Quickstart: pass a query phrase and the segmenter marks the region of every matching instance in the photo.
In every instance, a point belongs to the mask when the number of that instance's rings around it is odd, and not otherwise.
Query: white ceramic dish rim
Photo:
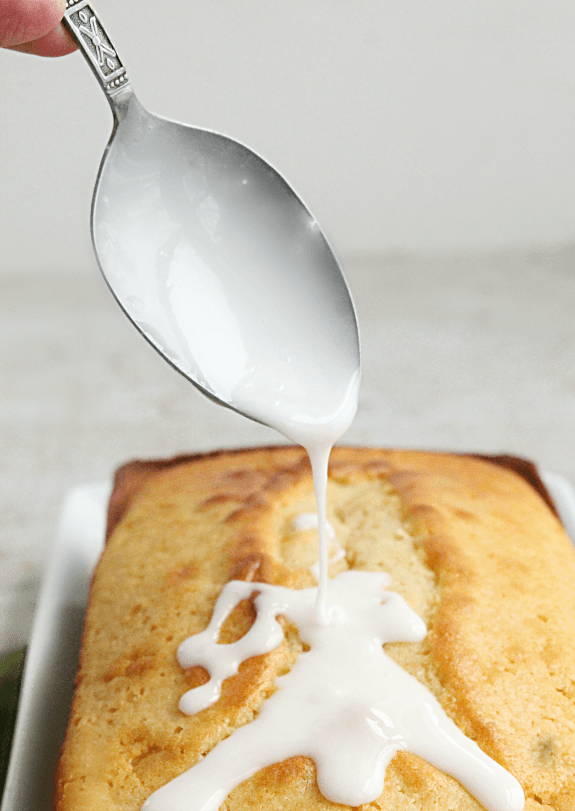
[[[107,504],[111,488],[110,482],[77,486],[70,491],[64,502],[49,565],[40,594],[28,650],[8,773],[0,811],[51,811],[53,799],[53,778],[60,746],[65,731],[72,694],[83,621],[92,573],[103,547]],[[554,502],[567,532],[575,543],[575,491],[566,479],[555,473],[540,470],[540,475]]]

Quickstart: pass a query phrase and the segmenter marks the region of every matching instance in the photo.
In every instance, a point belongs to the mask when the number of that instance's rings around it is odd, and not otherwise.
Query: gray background
[[[575,238],[575,163],[571,158],[575,135],[575,7],[570,0],[483,0],[471,3],[466,0],[289,0],[174,0],[168,4],[148,0],[97,0],[96,4],[144,105],[161,115],[234,135],[277,165],[302,195],[342,255],[404,251],[447,251],[571,243]],[[13,270],[75,271],[91,262],[87,228],[90,190],[112,124],[105,100],[79,54],[49,61],[13,53],[1,53],[0,168],[3,208],[0,229],[3,264]]]
[[[364,363],[360,411],[345,441],[355,443],[519,453],[575,481],[573,422],[575,399],[575,6],[566,0],[545,3],[447,0],[441,3],[359,0],[231,0],[160,3],[101,0],[96,4],[144,105],[165,116],[228,133],[252,146],[281,170],[307,202],[342,259],[360,315]],[[106,101],[79,53],[54,61],[0,51],[0,516],[0,650],[25,643],[61,500],[73,484],[107,478],[116,465],[131,457],[281,441],[275,433],[207,402],[157,356],[126,322],[100,280],[91,249],[88,223],[91,191],[112,123]]]

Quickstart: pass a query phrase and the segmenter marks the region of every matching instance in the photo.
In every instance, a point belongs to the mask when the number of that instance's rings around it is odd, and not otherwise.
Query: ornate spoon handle
[[[91,0],[67,0],[64,21],[82,53],[90,65],[100,85],[105,92],[115,117],[119,121],[123,116],[129,99],[133,91],[125,68],[90,1]]]

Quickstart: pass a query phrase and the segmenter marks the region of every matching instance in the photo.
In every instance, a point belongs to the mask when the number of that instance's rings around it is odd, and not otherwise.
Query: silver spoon
[[[110,103],[114,118],[113,132],[102,161],[93,196],[91,226],[94,247],[102,273],[120,306],[147,340],[185,377],[212,399],[258,421],[274,425],[270,410],[276,404],[312,421],[341,407],[358,380],[360,363],[358,329],[352,300],[340,267],[315,219],[280,174],[249,148],[221,134],[172,122],[147,112],[136,98],[124,67],[89,0],[68,0],[64,21],[93,70]],[[309,398],[317,400],[317,414],[310,409]]]

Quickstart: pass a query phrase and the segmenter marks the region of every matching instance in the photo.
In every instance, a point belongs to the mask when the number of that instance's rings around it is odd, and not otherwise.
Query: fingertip
[[[61,0],[0,0],[0,45],[7,48],[11,48],[37,40],[43,37],[53,30],[61,22],[65,9],[65,0],[63,5]]]
[[[66,55],[76,50],[77,46],[72,37],[61,22],[53,30],[41,37],[33,41],[12,46],[11,50],[47,57],[56,57]]]

